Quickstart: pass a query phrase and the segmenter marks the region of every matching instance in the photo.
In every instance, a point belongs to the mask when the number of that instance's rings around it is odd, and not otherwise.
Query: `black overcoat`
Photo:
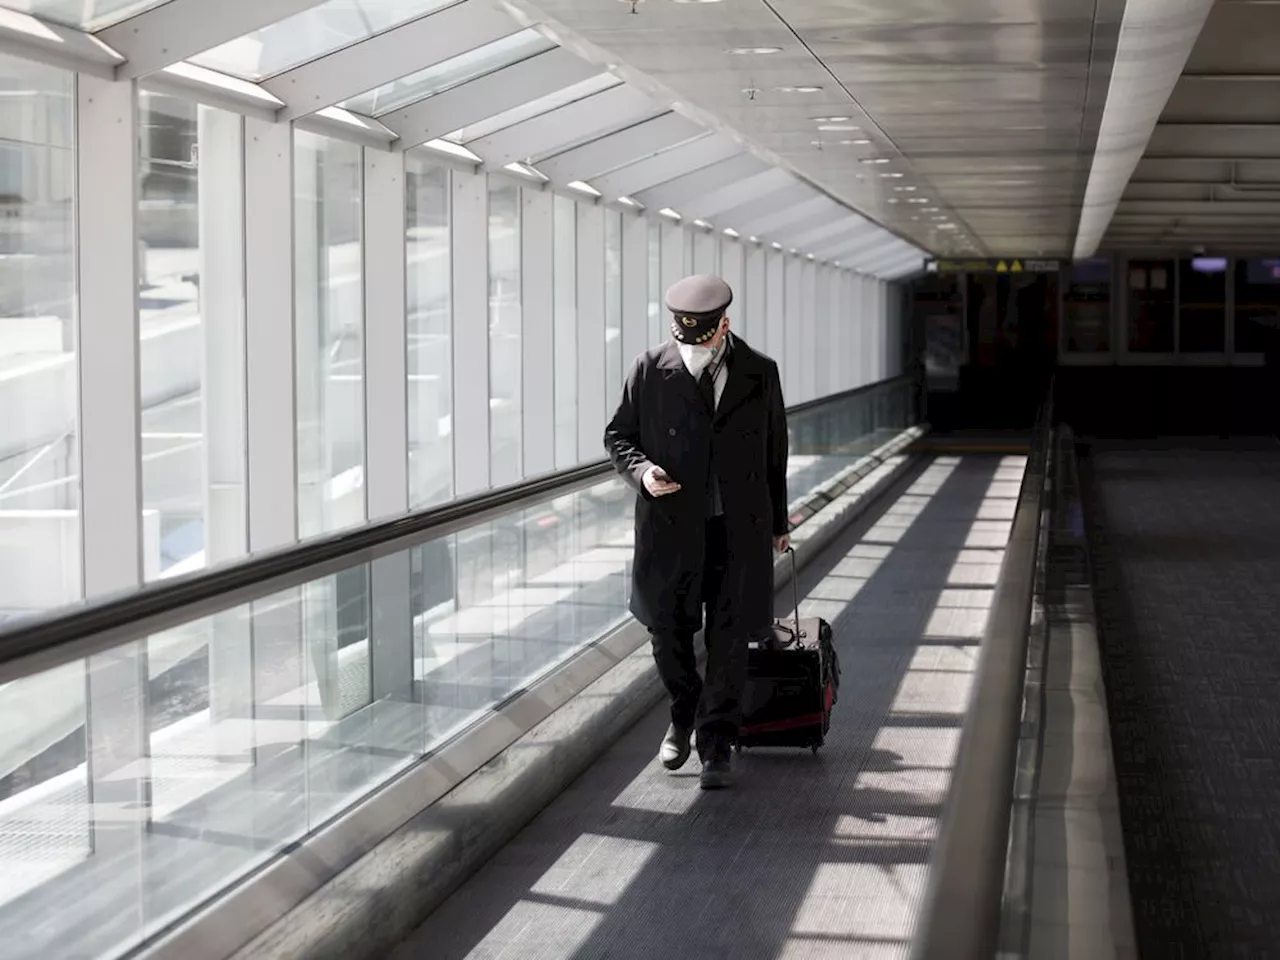
[[[772,619],[773,589],[772,538],[788,532],[786,476],[788,441],[784,403],[777,363],[734,338],[723,393],[713,416],[673,342],[651,349],[636,360],[626,380],[619,406],[605,432],[605,447],[616,469],[636,492],[634,556],[630,612],[647,627],[657,631],[695,630],[702,626],[701,612],[708,469],[712,463],[719,479],[728,539],[728,561],[723,588],[736,598],[732,621],[721,625],[727,634],[751,638],[767,631]],[[682,487],[678,492],[655,499],[643,486],[643,475],[655,463]]]

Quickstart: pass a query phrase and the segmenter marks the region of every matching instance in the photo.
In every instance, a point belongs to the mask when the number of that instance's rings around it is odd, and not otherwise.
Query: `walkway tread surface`
[[[664,705],[651,712],[459,890],[394,955],[396,959],[640,960],[906,957],[916,921],[990,599],[1015,507],[1024,458],[941,457],[914,469],[800,575],[804,614],[825,616],[833,624],[844,675],[830,740],[816,757],[807,750],[751,750],[736,758],[736,788],[715,794],[699,791],[696,760],[674,775],[663,772],[655,756],[668,719]],[[777,612],[789,613],[785,588]]]
[[[1276,628],[1280,611],[1280,448],[1198,443],[1198,449],[1130,450],[1114,445],[1096,446],[1082,463],[1103,660],[1139,955],[1154,958],[1266,958],[1280,955],[1280,836],[1274,816],[1280,787],[1280,659]]]

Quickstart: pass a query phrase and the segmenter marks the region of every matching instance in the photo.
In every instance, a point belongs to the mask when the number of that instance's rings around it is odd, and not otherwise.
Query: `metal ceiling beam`
[[[28,14],[0,8],[0,53],[6,53],[102,79],[113,80],[117,70],[124,61],[124,57],[93,36],[72,28],[40,20]]]
[[[851,211],[845,211],[845,217],[827,225],[816,228],[794,238],[791,242],[796,246],[808,251],[817,252],[816,246],[823,241],[828,241],[838,237],[852,239],[848,235],[858,236],[863,234],[867,227],[875,228],[859,215]]]
[[[1074,257],[1083,259],[1092,255],[1100,242],[1130,179],[1145,151],[1160,116],[1175,87],[1213,4],[1213,0],[1126,0],[1108,92],[1074,245]]]
[[[634,195],[657,185],[726,159],[744,151],[740,146],[727,138],[717,134],[710,134],[662,152],[645,160],[629,165],[591,182],[593,187],[609,198]]]
[[[537,55],[382,116],[380,120],[400,137],[396,149],[408,149],[460,129],[471,123],[491,117],[594,77],[601,72],[600,68],[583,60],[561,47]]]
[[[766,168],[743,179],[738,179],[733,175],[738,170],[730,170],[727,165],[736,163],[737,158],[692,176],[699,176],[704,173],[721,177],[718,188],[699,194],[696,205],[702,217],[713,217],[749,201],[752,197],[758,197],[774,193],[797,182],[789,172],[778,168]],[[764,165],[750,155],[743,155],[743,161],[752,161],[751,166],[759,167]]]
[[[157,71],[319,5],[325,0],[252,0],[248,2],[212,2],[208,0],[170,0],[98,32],[94,35],[127,58],[117,73],[117,79],[134,79]]]
[[[705,130],[679,114],[670,112],[593,141],[584,145],[538,161],[538,170],[556,182],[588,181],[633,162],[655,155],[661,151],[704,135]]]
[[[279,119],[290,120],[317,111],[411,74],[431,65],[518,32],[520,27],[510,16],[481,0],[464,0],[458,4],[418,18],[285,72],[263,82],[264,87],[287,104]]]
[[[814,199],[819,195],[808,185],[791,178],[788,182],[766,192],[754,194],[750,200],[724,210],[719,219],[745,233],[755,233],[750,230],[743,230],[744,226],[793,207],[797,204]]]
[[[781,233],[795,234],[817,222],[824,223],[839,215],[841,210],[834,202],[822,195],[814,195],[809,199],[789,205],[780,211],[740,224],[728,224],[737,228],[740,232],[765,237],[772,240],[783,240]]]
[[[692,215],[707,218],[725,208],[709,201],[718,190],[731,190],[749,177],[769,168],[751,154],[743,153],[660,184],[640,193],[636,198],[648,206],[682,208],[688,206]],[[754,195],[749,193],[742,200]]]
[[[659,108],[645,93],[625,85],[619,85],[505,128],[487,136],[468,143],[467,148],[481,157],[490,165],[500,167],[510,163],[553,153],[567,144],[579,142],[590,137],[606,135],[655,113]]]

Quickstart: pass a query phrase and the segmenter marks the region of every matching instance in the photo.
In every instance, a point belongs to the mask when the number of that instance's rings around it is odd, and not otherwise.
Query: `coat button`
[[[676,434],[676,428],[672,427],[668,429],[668,435],[674,437]]]

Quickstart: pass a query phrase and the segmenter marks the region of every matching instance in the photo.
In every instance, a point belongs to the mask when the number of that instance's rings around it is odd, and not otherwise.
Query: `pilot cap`
[[[694,275],[681,280],[670,287],[666,294],[666,306],[672,312],[671,333],[677,341],[687,344],[702,344],[712,339],[718,328],[720,321],[733,298],[732,290],[721,278],[709,275]]]

